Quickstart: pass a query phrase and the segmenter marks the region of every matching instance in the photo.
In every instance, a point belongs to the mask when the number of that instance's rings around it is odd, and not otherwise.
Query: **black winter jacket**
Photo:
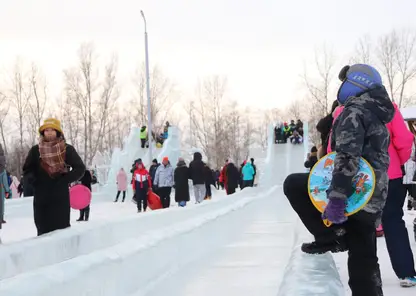
[[[205,168],[204,170],[205,165],[203,161],[202,162],[202,157],[201,153],[197,152],[195,153],[194,154],[194,158],[191,162],[189,166],[189,179],[193,180],[193,185],[200,185],[205,184],[206,175],[205,172]]]

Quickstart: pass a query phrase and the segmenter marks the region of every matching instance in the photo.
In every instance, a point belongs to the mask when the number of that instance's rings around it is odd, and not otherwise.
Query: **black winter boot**
[[[337,253],[339,252],[343,252],[348,250],[345,239],[346,230],[342,227],[338,227],[334,232],[335,236],[330,237],[321,239],[314,242],[302,244],[301,250],[306,253],[311,254],[323,254],[327,252]]]

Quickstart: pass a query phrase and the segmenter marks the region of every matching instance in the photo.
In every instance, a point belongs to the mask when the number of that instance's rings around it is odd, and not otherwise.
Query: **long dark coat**
[[[70,227],[70,211],[69,188],[69,184],[77,181],[83,177],[85,170],[85,166],[83,162],[73,146],[66,144],[66,151],[65,162],[71,169],[69,172],[53,178],[42,168],[40,161],[39,145],[35,145],[30,149],[23,168],[24,177],[34,188],[34,197],[33,201],[34,213],[34,218],[38,233],[40,235],[56,230]]]
[[[184,162],[179,162],[174,172],[175,195],[175,201],[177,202],[186,201],[186,202],[190,201],[189,186],[188,180],[189,178],[189,169]]]
[[[233,163],[229,163],[226,168],[225,174],[226,176],[226,181],[225,183],[227,190],[234,189],[236,189],[238,186],[240,179],[240,174],[237,168]]]

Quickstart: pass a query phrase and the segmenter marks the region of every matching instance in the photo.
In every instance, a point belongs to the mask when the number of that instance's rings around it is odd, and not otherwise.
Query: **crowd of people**
[[[274,129],[274,134],[275,144],[287,143],[288,138],[292,144],[301,144],[303,141],[303,123],[299,118],[295,124],[295,121],[293,120],[292,119],[289,125],[287,122],[277,124]]]
[[[212,170],[202,159],[202,153],[195,152],[192,160],[188,166],[183,158],[179,158],[175,168],[172,167],[168,157],[164,157],[161,164],[155,158],[148,171],[141,159],[135,160],[130,171],[132,175],[131,182],[134,194],[132,199],[137,205],[137,212],[146,211],[148,206],[148,196],[149,192],[153,192],[157,194],[161,202],[162,208],[168,208],[171,204],[171,194],[174,189],[174,199],[179,207],[185,207],[190,200],[190,191],[189,182],[191,182],[196,205],[212,198],[212,185],[218,190],[225,189],[227,195],[234,194],[239,186],[242,190],[245,188],[254,186],[254,180],[257,173],[253,158],[248,161],[244,161],[238,169],[231,159],[226,160],[225,165],[219,170]],[[122,167],[117,174],[117,193],[114,202],[118,202],[121,192],[122,194],[122,202],[125,201],[129,177]]]
[[[369,65],[358,64],[344,67],[339,74],[340,86],[330,114],[320,120],[316,128],[321,134],[321,143],[312,149],[304,166],[310,169],[317,160],[332,151],[336,152],[331,184],[327,192],[328,202],[322,215],[316,210],[309,197],[308,184],[309,173],[289,174],[284,183],[284,192],[293,208],[297,213],[305,226],[316,239],[311,243],[304,243],[301,248],[303,252],[310,254],[334,253],[348,251],[348,264],[349,284],[353,296],[383,296],[382,280],[377,253],[377,229],[383,229],[392,267],[402,287],[416,287],[416,274],[413,255],[406,225],[403,219],[403,209],[407,193],[414,195],[413,186],[408,185],[415,181],[414,170],[415,152],[414,141],[416,121],[409,121],[407,126],[396,104],[391,101],[377,70]],[[370,200],[362,210],[350,216],[345,215],[346,201],[351,194],[353,177],[358,172],[360,156],[367,160],[375,172],[375,190]],[[329,228],[322,222],[326,219],[333,224]],[[409,202],[408,208],[416,206],[413,202]]]

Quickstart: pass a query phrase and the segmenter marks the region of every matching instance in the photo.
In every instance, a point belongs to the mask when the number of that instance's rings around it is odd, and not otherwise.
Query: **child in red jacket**
[[[133,174],[133,189],[135,193],[135,197],[137,202],[137,207],[139,214],[142,210],[142,203],[143,205],[143,211],[146,211],[147,207],[147,198],[148,192],[152,187],[151,178],[149,173],[145,168],[142,162],[140,162],[136,164],[136,169]]]

